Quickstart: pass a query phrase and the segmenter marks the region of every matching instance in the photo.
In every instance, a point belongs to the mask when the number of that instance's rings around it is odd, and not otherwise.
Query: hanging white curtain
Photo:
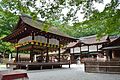
[[[58,45],[59,45],[59,41],[56,39],[55,39],[51,38],[53,39],[49,39],[49,44]]]
[[[35,41],[43,43],[47,43],[47,38],[46,38],[43,36],[35,36],[34,39]],[[30,41],[32,41],[32,36],[28,36],[28,37],[23,38],[18,41],[18,43],[24,43]],[[51,38],[53,39],[49,39],[49,44],[58,45],[59,45],[59,41],[57,39]]]
[[[46,38],[43,36],[35,36],[35,41],[43,43],[47,43],[47,38]]]
[[[23,38],[18,41],[18,43],[24,43],[32,40],[32,36],[28,36],[28,37]]]

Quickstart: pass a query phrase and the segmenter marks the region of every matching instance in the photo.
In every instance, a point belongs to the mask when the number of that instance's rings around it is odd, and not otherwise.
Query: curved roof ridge
[[[44,22],[40,20],[36,19],[38,20],[33,20],[32,17],[31,17],[27,15],[21,15],[20,18],[27,24],[33,27],[41,30],[46,31],[44,30],[45,28],[43,25]],[[61,36],[68,37],[74,39],[75,39],[75,38],[68,35],[61,31],[56,27],[54,26],[50,26],[52,27],[48,28],[48,32],[54,34]]]

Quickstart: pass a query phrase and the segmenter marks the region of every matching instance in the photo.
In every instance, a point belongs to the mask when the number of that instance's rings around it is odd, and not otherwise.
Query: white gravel
[[[41,70],[27,71],[29,78],[29,80],[120,80],[120,75],[118,74],[108,74],[94,73],[85,73],[83,68],[85,67],[83,65],[79,65],[73,64],[75,65],[71,65],[71,68],[68,68],[67,64],[65,67],[64,65],[62,69],[53,69]]]

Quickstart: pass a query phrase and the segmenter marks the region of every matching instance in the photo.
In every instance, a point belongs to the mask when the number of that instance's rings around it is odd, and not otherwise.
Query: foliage
[[[96,10],[97,11],[94,11],[92,16],[90,16],[89,20],[87,20],[83,22],[79,23],[75,23],[74,26],[78,27],[83,26],[81,28],[90,29],[91,29],[91,28],[95,30],[93,31],[96,31],[97,36],[100,37],[106,35],[116,35],[120,34],[120,30],[119,32],[120,26],[120,9],[118,9],[118,2],[112,1],[111,4],[110,4],[107,6],[105,8],[103,12],[100,12]]]
[[[5,11],[1,9],[0,10],[0,39],[1,39],[11,33],[11,32],[14,28],[16,23],[17,23],[18,19],[19,18],[15,15],[7,11]],[[0,51],[1,53],[5,53],[7,52],[5,51],[10,52],[14,51],[13,44],[6,42],[2,42],[4,41],[0,40]]]
[[[36,18],[39,14],[39,17],[43,19],[44,20],[61,20],[68,21],[72,20],[73,21],[77,21],[78,17],[76,15],[77,12],[82,9],[81,13],[84,13],[85,15],[85,17],[89,17],[94,9],[93,5],[93,1],[100,3],[104,2],[102,1],[104,0],[2,0],[1,3],[2,9],[4,9],[16,14],[28,14],[32,16],[34,17],[32,18]],[[63,13],[63,9],[67,10],[65,11],[67,12]]]
[[[69,25],[63,24],[64,25],[60,25],[58,28],[65,33],[76,38],[79,38],[84,36],[88,36],[96,34],[96,32],[94,28],[81,28],[83,27],[79,25],[79,27],[74,25],[74,27]]]

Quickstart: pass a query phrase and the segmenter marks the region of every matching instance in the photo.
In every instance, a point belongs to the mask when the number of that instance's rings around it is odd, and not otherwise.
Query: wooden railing
[[[97,72],[110,73],[120,73],[120,62],[118,61],[111,61],[103,62],[91,61],[93,62],[89,61],[91,62],[84,62],[85,66],[85,72]]]

